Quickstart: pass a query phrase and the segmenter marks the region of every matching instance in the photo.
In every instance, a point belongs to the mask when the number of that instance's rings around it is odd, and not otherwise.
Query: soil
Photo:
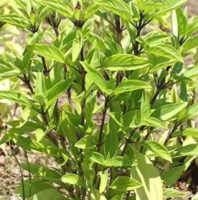
[[[5,155],[6,152],[10,152],[10,151],[9,147],[1,146],[0,147],[0,199],[3,200],[15,200],[19,199],[15,196],[13,192],[16,185],[21,179],[21,175],[20,170],[17,164],[16,159],[12,156]],[[50,167],[55,167],[55,161],[54,163],[52,158],[47,158],[44,155],[28,154],[29,162],[33,163],[37,163],[49,166]],[[189,0],[187,4],[190,16],[198,15],[198,0]],[[187,187],[186,183],[180,183],[178,188],[178,184],[176,189],[181,189],[186,193],[186,198],[184,199],[179,199],[182,200],[190,200],[194,195],[191,193],[187,191]],[[18,149],[15,147],[14,151],[18,150],[17,156],[16,156],[19,162],[21,163],[26,162],[26,159],[23,151]],[[23,175],[24,179],[28,179],[28,173],[24,171],[23,170]],[[22,44],[24,40],[20,38]]]

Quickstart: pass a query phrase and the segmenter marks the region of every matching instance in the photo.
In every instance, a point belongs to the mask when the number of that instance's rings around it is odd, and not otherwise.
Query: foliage
[[[198,129],[194,126],[193,121],[198,115],[196,98],[198,70],[197,63],[198,59],[196,50],[198,46],[198,36],[194,34],[198,29],[198,18],[189,18],[187,12],[181,8],[187,0],[79,0],[12,0],[2,5],[6,11],[1,13],[0,18],[1,31],[8,25],[21,34],[21,30],[27,34],[26,45],[2,41],[6,48],[0,55],[0,81],[13,81],[23,83],[26,87],[22,90],[18,87],[13,87],[0,91],[0,99],[17,103],[20,107],[20,115],[16,118],[9,120],[5,134],[0,143],[11,141],[28,152],[43,154],[55,158],[57,165],[56,169],[32,163],[23,163],[19,166],[31,174],[28,180],[22,182],[16,191],[23,199],[30,199],[44,200],[55,199],[59,200],[68,199],[119,200],[123,199],[150,200],[160,200],[172,197],[183,197],[183,193],[170,188],[181,176],[198,154]],[[188,55],[194,56],[194,64],[190,66],[183,62]],[[67,94],[67,101],[61,102],[61,97]],[[101,115],[99,120],[92,120]]]

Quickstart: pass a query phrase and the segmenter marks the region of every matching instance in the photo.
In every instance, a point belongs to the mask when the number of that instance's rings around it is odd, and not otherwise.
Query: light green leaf
[[[174,184],[181,176],[184,170],[184,166],[178,166],[180,167],[176,167],[162,173],[161,176],[162,180],[166,183],[167,186],[170,186]]]
[[[75,145],[75,147],[82,149],[90,149],[94,148],[95,144],[94,139],[92,136],[88,135],[86,135],[86,136],[79,140]]]
[[[85,181],[81,178],[83,177],[81,177],[76,174],[67,174],[63,176],[62,175],[62,179],[61,177],[62,182],[74,185],[85,187],[87,185],[83,182]]]
[[[26,163],[21,163],[20,166],[25,170],[31,172],[29,173],[38,174],[40,176],[47,176],[59,179],[62,176],[59,173],[45,166],[38,164],[28,163],[30,164]]]
[[[172,163],[172,159],[170,154],[166,148],[160,144],[154,141],[149,140],[145,140],[145,141],[141,143],[144,147],[150,150],[156,154],[160,157]]]
[[[90,158],[93,162],[103,165],[104,163],[104,156],[101,154],[97,152],[92,152],[90,156]]]
[[[195,104],[189,107],[187,113],[188,119],[193,119],[198,116],[198,103],[195,103]]]
[[[132,16],[131,9],[130,11],[129,7],[124,1],[120,0],[107,0],[109,1],[103,0],[96,0],[95,3],[101,6],[101,7],[111,11],[116,14],[120,16],[124,19],[128,21],[131,21]]]
[[[77,59],[81,51],[83,42],[82,35],[78,30],[76,33],[76,36],[74,40],[73,39],[72,50],[72,62],[75,62]]]
[[[153,165],[151,161],[144,155],[138,152],[137,152],[136,156],[137,160],[137,166],[133,167],[131,173],[133,178],[134,178],[142,184],[142,187],[137,189],[135,189],[136,199],[137,200],[161,200],[163,199],[162,182],[158,171]]]
[[[145,89],[151,89],[151,86],[148,84],[142,81],[138,80],[126,80],[128,81],[124,81],[118,86],[117,87],[114,91],[114,94],[117,95],[128,92],[131,92],[136,90]]]
[[[0,99],[5,99],[10,101],[15,102],[28,107],[32,107],[32,105],[29,99],[24,95],[20,93],[13,91],[0,91]]]
[[[24,74],[24,71],[20,69],[15,68],[17,69],[4,69],[0,68],[0,81],[2,81],[2,80],[10,78],[20,76],[18,75]]]
[[[150,115],[151,111],[150,110],[150,101],[146,92],[144,90],[141,100],[141,107],[140,105],[141,109],[141,116],[142,120],[147,119]]]
[[[102,193],[105,191],[108,181],[108,171],[107,170],[103,172],[99,172],[100,180],[99,192]]]
[[[198,135],[198,128],[187,128],[183,131],[182,135],[185,136],[187,136],[196,137],[197,139]]]
[[[182,51],[185,52],[198,47],[198,35],[196,35],[190,38],[184,43],[182,47]]]
[[[184,76],[192,79],[195,78],[197,78],[198,76],[198,66],[194,66],[192,67],[186,68],[188,69],[184,72]]]
[[[139,182],[132,178],[123,176],[121,177],[119,177],[114,180],[110,187],[111,188],[118,191],[130,191],[138,188],[142,186]]]
[[[125,54],[117,54],[112,56],[111,56],[105,59],[106,60],[102,63],[102,67],[108,70],[113,71],[119,71],[119,70],[123,71],[127,71],[134,70],[142,68],[149,67],[150,65],[149,61],[147,59],[139,57],[133,55]]]
[[[107,81],[104,78],[100,72],[93,68],[88,64],[84,62],[81,62],[82,65],[88,73],[88,75],[91,81],[92,79],[94,83],[98,86],[101,91],[107,94],[111,94],[113,91],[109,86]]]
[[[161,45],[151,46],[150,47],[148,50],[148,53],[155,54],[153,55],[158,55],[163,57],[172,59],[173,60],[183,62],[183,59],[181,55],[173,46],[166,44],[159,44]]]
[[[104,164],[105,166],[114,167],[119,167],[130,166],[132,165],[132,161],[127,157],[124,157],[118,156],[116,157],[115,157],[111,159],[105,160]]]
[[[185,198],[186,196],[187,195],[183,192],[172,188],[165,188],[163,194],[165,198]]]
[[[84,12],[84,19],[87,19],[93,16],[100,8],[101,7],[94,2],[96,1],[91,2],[85,9]]]
[[[28,28],[29,24],[28,21],[21,17],[21,16],[13,14],[8,14],[10,15],[1,15],[0,17],[0,21],[3,22],[13,25],[23,28]]]
[[[58,12],[64,16],[70,18],[74,15],[75,10],[74,9],[70,3],[64,3],[60,1],[54,0],[46,1],[48,0],[42,0],[41,3],[49,7],[55,11]]]
[[[61,200],[68,200],[68,198],[65,198],[62,193],[55,189],[46,189],[48,190],[44,190],[36,194],[29,198],[26,199],[29,200],[56,200],[54,199]]]
[[[144,121],[143,124],[149,126],[159,128],[166,129],[166,127],[164,123],[160,120],[156,118],[152,117],[150,117]]]
[[[188,103],[187,102],[185,102],[180,103],[174,103],[165,105],[158,108],[152,113],[152,117],[154,117],[163,121],[166,121],[172,118],[176,115],[187,106]]]
[[[53,104],[69,87],[72,83],[73,79],[72,78],[59,82],[56,84],[50,89],[46,92],[45,97],[46,105],[49,106]]]
[[[52,45],[42,44],[36,44],[32,45],[28,45],[26,46],[28,50],[30,50],[34,52],[34,53],[49,59],[51,59],[61,63],[65,63],[65,59],[63,54],[59,49]]]

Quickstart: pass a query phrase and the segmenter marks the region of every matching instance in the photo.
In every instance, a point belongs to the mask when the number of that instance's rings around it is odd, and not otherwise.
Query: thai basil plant
[[[5,6],[10,8],[10,13],[1,13],[0,18],[0,25],[5,26],[9,24],[23,34],[24,44],[19,42],[6,49],[0,56],[0,81],[7,80],[13,80],[20,81],[21,87],[0,91],[0,99],[10,101],[18,104],[20,108],[17,118],[11,119],[7,122],[1,144],[10,141],[29,153],[42,154],[54,158],[57,168],[51,168],[30,162],[20,163],[20,167],[29,172],[29,179],[20,181],[16,192],[22,199],[53,200],[75,199],[102,200],[161,200],[176,197],[182,197],[186,195],[175,189],[180,180],[184,179],[185,172],[195,163],[198,152],[198,129],[194,120],[198,115],[198,104],[196,100],[198,69],[198,54],[196,50],[198,46],[198,17],[189,18],[187,9],[183,7],[188,0],[56,0],[9,0]],[[189,64],[184,61],[190,56],[193,61]]]

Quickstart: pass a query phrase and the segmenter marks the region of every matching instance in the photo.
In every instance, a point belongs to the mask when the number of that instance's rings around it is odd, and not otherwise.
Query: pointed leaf
[[[29,99],[24,95],[20,93],[13,91],[0,91],[0,99],[4,99],[9,100],[13,102],[15,102],[28,107],[32,107],[32,105]]]
[[[180,167],[175,167],[169,170],[162,173],[161,176],[162,180],[166,183],[167,186],[170,186],[174,184],[181,176],[184,170],[184,166],[178,166]]]
[[[62,179],[62,182],[74,185],[85,187],[86,186],[82,178],[83,177],[81,177],[76,174],[67,174],[63,176],[62,175],[61,181]]]
[[[111,11],[116,14],[120,16],[124,19],[128,21],[132,21],[131,20],[132,15],[130,10],[128,6],[124,1],[120,0],[107,0],[109,1],[103,0],[96,0],[95,3],[101,6],[101,7]]]
[[[72,17],[75,11],[74,10],[74,9],[70,3],[64,3],[60,1],[54,0],[46,1],[48,0],[42,0],[41,3],[49,7],[55,11],[58,12],[64,16],[70,18]]]
[[[110,187],[111,188],[118,191],[130,191],[138,188],[142,186],[141,185],[139,182],[132,178],[123,176],[121,177],[119,177],[114,180]]]
[[[88,75],[93,82],[99,87],[101,91],[107,94],[110,94],[114,91],[111,88],[110,89],[107,81],[106,81],[100,72],[93,68],[88,64],[84,62],[81,62],[82,65],[88,73]]]
[[[133,55],[123,54],[117,54],[115,55],[114,55],[105,59],[106,60],[102,63],[102,67],[108,70],[113,71],[119,71],[119,70],[123,71],[127,71],[139,69],[147,67],[151,66],[150,65],[149,61],[147,59],[139,57]]]
[[[45,99],[47,106],[49,106],[55,102],[56,102],[57,99],[68,89],[71,84],[73,80],[72,78],[70,79],[69,79],[59,82],[52,87],[51,89],[47,91],[45,95]]]
[[[162,106],[154,111],[152,114],[152,117],[154,117],[163,121],[166,121],[172,118],[173,117],[186,107],[188,103],[187,102],[183,103],[184,102],[180,103],[175,103],[169,104]]]
[[[23,28],[28,28],[29,24],[28,21],[25,20],[25,19],[18,15],[12,14],[8,14],[10,15],[1,15],[0,17],[0,21],[3,22],[13,25]]]
[[[138,80],[126,80],[128,81],[124,81],[114,90],[114,94],[117,95],[128,92],[131,92],[136,90],[145,89],[150,89],[151,87],[150,85],[142,81]]]
[[[145,141],[141,143],[144,147],[150,150],[156,154],[160,157],[170,162],[172,162],[172,159],[170,154],[166,148],[160,144],[154,141],[149,140],[145,140]]]
[[[151,46],[148,51],[148,53],[155,54],[153,55],[158,55],[163,57],[172,59],[173,60],[183,62],[183,59],[181,55],[173,46],[165,44],[161,44],[156,46]]]
[[[59,49],[52,45],[42,44],[36,44],[32,45],[27,45],[27,49],[30,50],[32,50],[34,53],[49,59],[51,59],[61,63],[65,63],[65,59],[63,54],[62,53]]]
[[[142,154],[137,152],[136,156],[137,158],[137,163],[138,165],[132,168],[132,172],[131,173],[133,178],[134,178],[142,184],[142,187],[137,189],[135,189],[136,199],[137,200],[162,200],[163,198],[162,183],[158,170],[154,167],[152,163],[146,156]]]

